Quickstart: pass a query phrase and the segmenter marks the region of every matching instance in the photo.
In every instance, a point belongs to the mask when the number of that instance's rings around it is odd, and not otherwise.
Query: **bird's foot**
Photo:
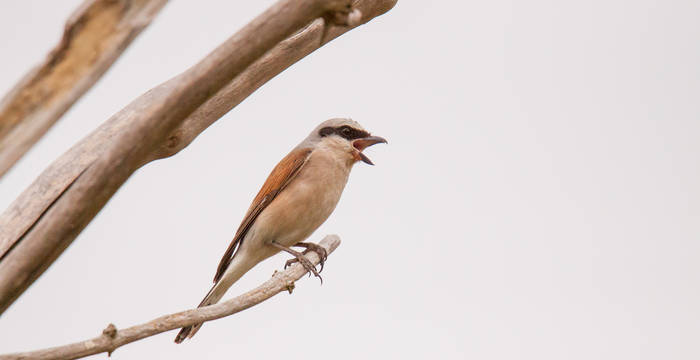
[[[299,262],[303,266],[305,270],[317,277],[318,277],[322,285],[323,281],[320,273],[316,269],[313,263],[306,258],[303,253],[296,251],[292,249],[279,244],[273,242],[272,245],[294,256],[296,261],[293,262]],[[290,265],[289,261],[285,264],[285,268]]]
[[[298,256],[296,255],[295,254],[295,259],[292,259],[300,263],[304,268],[306,270],[310,273],[309,275],[310,277],[312,273],[315,277],[318,277],[322,285],[323,281],[319,271],[317,271],[313,263],[306,258],[303,253],[298,253],[297,251]]]
[[[312,243],[301,242],[293,246],[302,247],[306,249],[301,253],[305,255],[311,251],[316,252],[319,256],[320,260],[319,261],[320,268],[318,272],[322,272],[326,260],[328,255],[326,249],[319,245]],[[285,269],[298,261],[296,258],[287,261],[284,267]]]

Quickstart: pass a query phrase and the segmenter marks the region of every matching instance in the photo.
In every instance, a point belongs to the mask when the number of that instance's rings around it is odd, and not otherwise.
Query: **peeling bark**
[[[10,169],[87,90],[92,87],[121,54],[131,42],[153,19],[168,0],[86,0],[67,21],[61,41],[47,57],[44,62],[24,77],[0,102],[0,177]]]

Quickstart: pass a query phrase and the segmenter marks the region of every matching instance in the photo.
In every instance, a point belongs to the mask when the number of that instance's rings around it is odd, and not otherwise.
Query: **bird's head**
[[[370,159],[363,152],[364,149],[375,144],[388,142],[384,138],[377,136],[373,136],[367,131],[357,122],[351,119],[341,118],[334,118],[323,122],[315,128],[300,146],[307,147],[317,147],[322,146],[344,155],[349,155],[353,163],[358,161],[362,161],[370,165],[374,165]]]

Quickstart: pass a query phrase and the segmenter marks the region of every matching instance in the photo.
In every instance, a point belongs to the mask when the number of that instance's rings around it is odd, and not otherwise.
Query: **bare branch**
[[[333,24],[316,18],[338,9],[347,15],[346,2],[326,0],[282,0],[232,37],[193,68],[142,95],[59,158],[0,216],[0,313],[4,311],[63,251],[92,219],[125,180],[138,168],[149,161],[174,154],[192,141],[199,133],[268,80],[321,45],[346,31],[350,28]],[[353,3],[355,22],[349,14],[346,19],[353,23],[364,23],[390,9],[397,0],[360,0]],[[283,39],[310,22],[306,28],[281,43]]]
[[[86,0],[67,21],[62,39],[41,65],[31,71],[0,101],[0,177],[20,159],[48,130],[107,70],[141,31],[148,25],[168,0]]]
[[[291,292],[294,287],[294,283],[308,272],[298,263],[284,271],[273,274],[272,278],[253,290],[230,300],[206,307],[189,310],[169,315],[162,316],[146,323],[119,330],[112,324],[108,325],[101,335],[95,338],[67,345],[23,353],[0,355],[0,360],[63,359],[74,359],[104,352],[110,353],[119,347],[129,343],[167,331],[228,316],[249,308],[262,302],[283,291]],[[318,244],[326,249],[328,254],[334,251],[340,244],[340,238],[335,235],[328,235]],[[315,265],[319,263],[319,256],[314,252],[310,252],[305,256]]]
[[[204,130],[222,116],[239,104],[256,90],[281,72],[317,49],[346,32],[360,25],[364,24],[388,11],[396,4],[397,0],[355,0],[352,6],[354,13],[360,17],[358,21],[349,26],[329,23],[320,18],[314,21],[303,30],[280,43],[233,80],[201,106],[167,137],[167,141],[152,153],[152,159],[162,158],[173,155],[185,147]]]

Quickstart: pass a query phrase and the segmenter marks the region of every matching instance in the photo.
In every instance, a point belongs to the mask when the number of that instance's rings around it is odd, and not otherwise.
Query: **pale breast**
[[[255,225],[257,231],[264,230],[266,241],[275,241],[286,246],[290,246],[307,238],[326,220],[336,207],[348,179],[350,168],[345,161],[337,160],[330,151],[314,150],[297,176],[275,199],[260,215]]]

